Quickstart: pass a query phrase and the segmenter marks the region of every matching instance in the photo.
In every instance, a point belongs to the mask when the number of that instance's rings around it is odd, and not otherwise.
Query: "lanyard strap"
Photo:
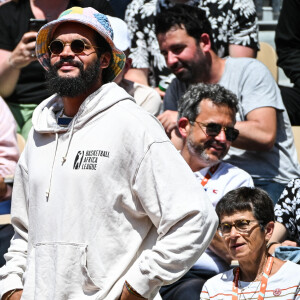
[[[263,272],[262,280],[261,281],[261,285],[258,297],[258,300],[263,300],[264,298],[267,286],[268,279],[271,271],[274,260],[274,257],[270,256],[268,257],[267,263]],[[239,276],[240,270],[238,266],[236,269],[236,270],[233,283],[232,294],[232,300],[238,300],[238,286]]]
[[[219,166],[219,164],[212,166],[208,171],[206,175],[204,177],[201,182],[201,185],[204,187],[207,183],[208,181],[213,175],[216,171]]]

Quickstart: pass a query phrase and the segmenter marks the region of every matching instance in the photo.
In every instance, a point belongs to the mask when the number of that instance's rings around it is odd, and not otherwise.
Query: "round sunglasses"
[[[75,39],[69,43],[64,42],[60,40],[54,40],[50,43],[48,47],[51,53],[55,55],[58,55],[63,52],[64,49],[66,45],[69,45],[73,53],[78,54],[80,54],[84,52],[85,50],[93,48],[101,48],[93,45],[87,44],[82,40],[80,39]]]

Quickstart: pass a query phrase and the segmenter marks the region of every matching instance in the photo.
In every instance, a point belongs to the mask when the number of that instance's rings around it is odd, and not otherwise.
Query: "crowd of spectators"
[[[291,127],[300,125],[300,50],[299,20],[300,6],[298,0],[274,0],[269,3],[273,6],[273,19],[278,21],[275,39],[278,63],[292,83],[292,87],[278,85],[267,68],[255,58],[259,50],[258,21],[262,19],[262,0],[121,0],[100,1],[96,0],[0,0],[0,202],[0,215],[10,213],[12,187],[4,181],[8,174],[12,178],[20,154],[17,145],[16,133],[21,134],[26,140],[32,128],[32,115],[37,106],[53,95],[46,83],[46,71],[40,64],[36,55],[36,38],[39,31],[30,29],[29,19],[53,21],[65,10],[74,6],[91,7],[106,15],[114,32],[113,43],[126,55],[125,66],[113,81],[123,89],[144,109],[159,120],[168,138],[179,152],[206,192],[219,217],[219,229],[206,250],[195,264],[177,281],[160,289],[160,296],[163,300],[198,299],[209,299],[235,291],[239,294],[277,293],[276,278],[282,283],[280,288],[288,290],[300,300],[300,281],[294,277],[293,289],[285,276],[278,278],[281,269],[296,275],[300,268],[285,260],[300,264],[300,168]],[[7,251],[14,232],[10,224],[0,225],[0,266],[5,264],[4,255]],[[273,290],[263,291],[255,282],[263,282],[262,271],[269,263],[272,267],[270,285]],[[241,266],[232,270],[232,259],[237,260]],[[232,289],[232,282],[236,283],[237,290]]]

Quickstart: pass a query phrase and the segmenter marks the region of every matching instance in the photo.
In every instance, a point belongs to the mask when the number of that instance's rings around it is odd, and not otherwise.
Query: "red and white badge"
[[[280,296],[282,291],[280,290],[282,289],[276,288],[273,293],[274,296]]]

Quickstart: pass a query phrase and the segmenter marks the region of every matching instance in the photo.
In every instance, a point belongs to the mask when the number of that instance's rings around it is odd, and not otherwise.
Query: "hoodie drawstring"
[[[75,124],[77,120],[77,117],[75,117],[72,123],[70,134],[67,146],[66,152],[64,156],[62,158],[62,165],[64,164],[67,158],[68,153],[69,149],[73,134]]]
[[[53,157],[51,169],[50,176],[49,184],[48,189],[46,192],[46,198],[48,202],[49,199],[50,191],[52,179],[53,170],[55,161],[56,155],[58,144],[58,133],[56,133],[55,136],[55,151]]]

